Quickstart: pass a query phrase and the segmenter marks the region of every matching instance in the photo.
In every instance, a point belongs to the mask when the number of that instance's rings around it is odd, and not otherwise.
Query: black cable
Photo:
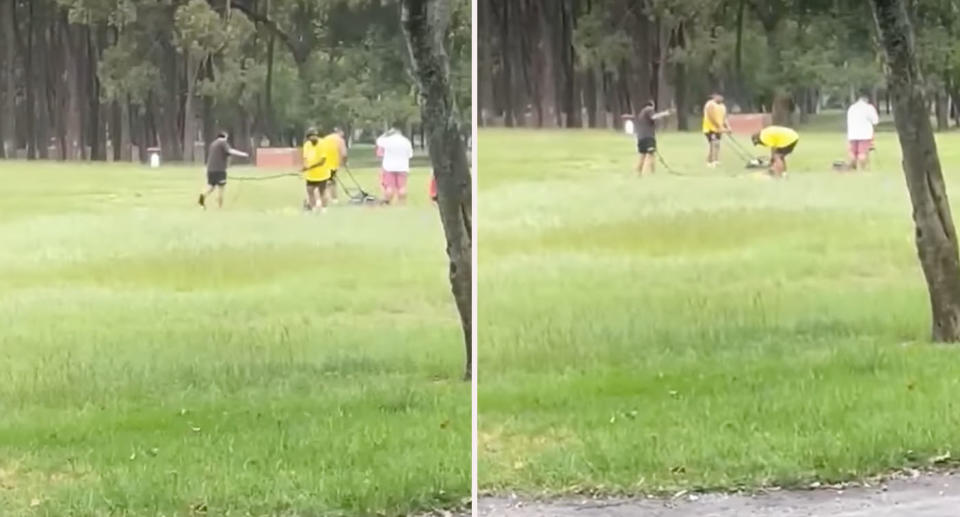
[[[699,174],[683,173],[676,170],[670,167],[659,151],[654,151],[660,162],[670,175],[671,174],[682,177],[706,177],[711,175],[703,174]]]
[[[300,175],[299,171],[294,173],[284,173],[266,176],[230,176],[229,180],[248,181],[260,181],[276,179],[283,177],[292,176],[298,176]]]
[[[717,177],[717,175],[708,173],[706,174],[683,173],[669,166],[659,151],[654,151],[660,162],[669,173],[681,177]],[[738,177],[745,174],[749,174],[746,172],[726,172],[725,175],[729,177]]]
[[[654,153],[657,157],[662,166],[666,169],[668,173],[673,174],[679,176],[687,176],[672,168],[665,160],[660,152],[655,150]]]

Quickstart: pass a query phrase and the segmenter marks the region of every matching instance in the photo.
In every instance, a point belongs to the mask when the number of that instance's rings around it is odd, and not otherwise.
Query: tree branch
[[[309,52],[304,46],[300,44],[289,34],[281,29],[276,22],[270,19],[267,15],[261,14],[255,11],[248,2],[234,0],[231,4],[231,7],[243,13],[247,18],[258,26],[262,26],[270,33],[279,38],[290,51],[298,65],[303,64],[307,59]]]

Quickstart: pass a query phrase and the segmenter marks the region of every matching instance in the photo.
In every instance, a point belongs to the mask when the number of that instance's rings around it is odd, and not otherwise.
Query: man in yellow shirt
[[[307,200],[304,208],[309,211],[315,209],[318,205],[324,213],[326,209],[325,193],[331,177],[328,161],[329,152],[327,150],[330,145],[320,138],[316,129],[310,128],[307,132],[303,150],[303,169],[307,195]]]
[[[794,130],[790,128],[779,126],[769,126],[751,136],[754,145],[761,145],[771,149],[771,174],[777,177],[784,177],[787,169],[785,159],[795,148],[799,139],[798,133]]]
[[[327,189],[333,202],[337,203],[338,199],[336,178],[338,170],[341,165],[346,165],[348,153],[343,131],[338,127],[334,129],[335,130],[324,138],[328,145],[329,156],[327,158],[327,164],[330,168],[331,176],[328,184]]]
[[[726,109],[723,96],[715,92],[706,103],[703,109],[703,115],[702,130],[708,142],[708,146],[707,167],[716,167],[719,162],[720,142],[722,133],[729,133],[730,129],[728,123]]]

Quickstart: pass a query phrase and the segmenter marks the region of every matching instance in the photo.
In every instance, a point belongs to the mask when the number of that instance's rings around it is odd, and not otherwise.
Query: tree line
[[[634,114],[648,100],[678,109],[677,128],[690,129],[707,96],[714,91],[724,92],[733,111],[771,113],[775,123],[796,124],[824,108],[845,107],[861,89],[869,91],[880,109],[890,111],[890,100],[884,77],[886,71],[870,4],[854,0],[478,0],[478,100],[480,125],[547,127],[618,127],[620,116]],[[954,0],[907,0],[907,13],[917,30],[916,48],[930,115],[935,115],[939,130],[960,123],[960,5]]]
[[[220,128],[232,133],[235,146],[248,152],[263,144],[286,146],[298,143],[308,125],[331,131],[335,126],[372,135],[393,124],[409,130],[420,124],[416,84],[411,74],[410,56],[400,21],[401,5],[393,0],[0,0],[0,158],[119,160],[146,159],[145,149],[159,148],[165,161],[200,160],[205,156],[205,146]],[[471,17],[469,0],[453,0],[444,40],[451,62],[450,79],[462,117],[470,115]]]

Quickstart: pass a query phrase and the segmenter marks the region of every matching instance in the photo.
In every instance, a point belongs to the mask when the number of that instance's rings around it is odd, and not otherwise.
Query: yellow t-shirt
[[[328,154],[327,159],[327,163],[332,171],[340,168],[341,162],[341,148],[343,145],[343,139],[336,133],[332,133],[323,139],[328,146],[327,149]]]
[[[309,181],[323,181],[331,178],[331,169],[329,163],[328,153],[327,149],[329,145],[325,143],[325,139],[321,139],[315,144],[308,140],[304,143],[303,150],[303,163],[306,170],[304,174],[304,178]],[[318,165],[325,156],[328,159],[322,165]]]
[[[703,111],[703,116],[702,129],[703,133],[714,132],[718,133],[723,131],[723,127],[722,124],[726,117],[726,108],[724,104],[718,103],[711,99],[705,105]],[[720,125],[714,124],[713,120],[719,121]]]
[[[760,143],[767,147],[774,149],[779,149],[787,147],[798,141],[799,137],[798,133],[792,129],[780,126],[768,126],[761,131],[759,137]]]

